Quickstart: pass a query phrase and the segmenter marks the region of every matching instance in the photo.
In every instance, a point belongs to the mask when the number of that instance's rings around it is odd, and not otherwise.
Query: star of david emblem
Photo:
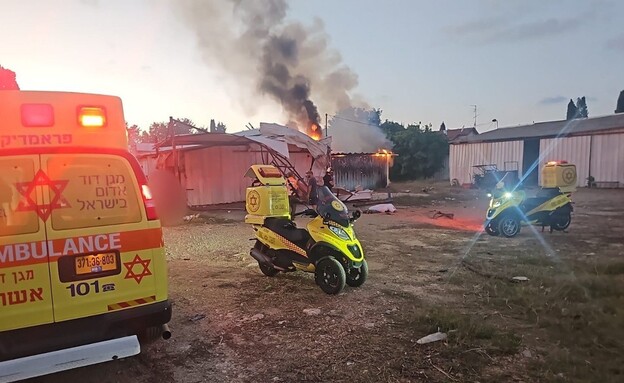
[[[151,261],[148,259],[144,260],[137,254],[131,262],[127,262],[123,263],[127,271],[126,275],[125,275],[124,279],[134,279],[139,285],[143,278],[147,276],[152,275],[152,273],[149,269],[149,265]],[[135,273],[134,268],[138,265],[142,266],[143,270],[139,273]]]
[[[257,211],[259,207],[259,195],[256,191],[252,191],[248,199],[249,205],[249,209],[253,212]]]
[[[15,183],[16,190],[23,196],[23,200],[19,202],[16,211],[35,211],[40,218],[44,221],[48,219],[54,209],[65,208],[71,207],[69,203],[62,195],[63,191],[67,186],[69,180],[51,180],[43,170],[39,170],[35,175],[32,181],[28,182]],[[50,204],[38,204],[36,200],[36,188],[47,186],[50,193]]]

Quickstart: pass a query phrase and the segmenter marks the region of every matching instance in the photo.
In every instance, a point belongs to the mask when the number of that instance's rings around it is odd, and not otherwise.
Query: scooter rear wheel
[[[271,266],[261,263],[259,263],[259,267],[262,273],[265,275],[269,277],[273,277],[279,273],[279,271]]]
[[[316,264],[315,275],[315,280],[318,286],[327,294],[337,294],[341,292],[345,285],[346,281],[346,274],[344,269],[340,262],[333,257],[330,256],[323,259]]]
[[[566,213],[568,214],[563,216],[555,218],[555,222],[553,222],[551,226],[553,230],[562,231],[566,229],[570,226],[571,222],[571,213]]]

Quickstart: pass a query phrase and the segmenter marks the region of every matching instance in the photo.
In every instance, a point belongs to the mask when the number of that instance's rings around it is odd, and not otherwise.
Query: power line
[[[367,123],[355,120],[353,120],[336,116],[336,115],[330,117],[340,120],[342,120],[360,124],[369,126],[378,127],[379,129],[379,125],[371,124],[372,123]]]

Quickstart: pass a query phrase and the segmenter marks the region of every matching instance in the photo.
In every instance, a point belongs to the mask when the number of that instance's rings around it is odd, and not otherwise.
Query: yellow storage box
[[[541,188],[558,188],[563,192],[572,192],[576,190],[577,180],[576,166],[565,161],[550,161],[542,168],[541,181]]]
[[[290,218],[290,209],[286,181],[279,170],[275,167],[270,165],[253,165],[246,174],[246,176],[254,179],[252,186],[246,189],[246,210],[248,214],[245,218],[245,223],[256,224],[263,224],[265,217],[279,217]]]

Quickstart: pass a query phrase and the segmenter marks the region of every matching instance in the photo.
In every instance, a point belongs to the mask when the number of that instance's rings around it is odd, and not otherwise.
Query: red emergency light
[[[22,104],[20,110],[21,108],[21,119],[23,127],[50,127],[54,125],[54,111],[52,105],[48,104]]]

